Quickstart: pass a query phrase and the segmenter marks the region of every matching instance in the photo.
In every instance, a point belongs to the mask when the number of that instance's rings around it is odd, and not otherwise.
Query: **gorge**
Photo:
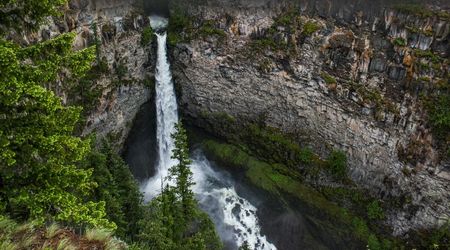
[[[62,9],[64,15],[51,17],[38,29],[25,34],[13,31],[5,34],[6,40],[25,46],[42,43],[65,34],[74,34],[73,51],[95,50],[93,69],[76,81],[57,80],[44,83],[45,88],[54,92],[64,105],[83,107],[80,120],[73,133],[81,138],[92,138],[92,147],[104,153],[108,166],[111,155],[120,155],[137,181],[146,204],[162,193],[171,167],[179,163],[173,158],[175,123],[181,120],[187,129],[195,196],[201,209],[209,215],[226,249],[355,249],[447,249],[450,243],[450,105],[449,69],[450,4],[443,0],[424,1],[344,0],[170,0],[70,0]],[[142,249],[130,243],[143,237],[140,231],[123,240],[137,249]],[[94,170],[93,175],[100,183],[105,172]],[[0,186],[7,175],[0,172]],[[62,79],[72,75],[63,70]],[[103,162],[100,156],[92,161]],[[9,9],[1,5],[2,13]],[[105,144],[109,151],[101,151]],[[21,60],[26,66],[30,60]]]

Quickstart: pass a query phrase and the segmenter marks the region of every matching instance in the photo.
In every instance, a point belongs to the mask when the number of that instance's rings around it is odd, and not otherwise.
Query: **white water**
[[[226,242],[232,243],[237,246],[241,245],[246,241],[252,249],[263,250],[268,250],[277,249],[274,245],[268,242],[265,236],[261,235],[260,228],[256,214],[257,209],[246,200],[238,195],[234,189],[232,180],[225,174],[213,170],[209,162],[199,150],[195,152],[191,166],[195,183],[193,190],[197,197],[201,206],[212,218],[222,239]],[[171,135],[174,131],[174,125],[178,120],[178,113],[175,93],[170,70],[170,65],[167,58],[166,49],[166,34],[157,34],[158,47],[156,73],[156,94],[157,128],[158,158],[156,172],[155,176],[149,179],[143,188],[146,201],[151,199],[160,193],[163,179],[167,176],[169,168],[178,162],[170,158],[174,144]],[[167,20],[151,17],[150,22],[153,29],[157,30],[162,28],[167,24]]]

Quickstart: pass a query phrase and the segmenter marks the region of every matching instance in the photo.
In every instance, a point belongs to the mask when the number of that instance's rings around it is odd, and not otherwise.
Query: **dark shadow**
[[[137,114],[128,137],[125,144],[123,155],[124,160],[127,162],[134,177],[139,181],[143,181],[154,175],[157,154],[156,147],[156,109],[153,101],[149,101],[142,106]]]
[[[147,16],[154,15],[162,16],[164,17],[168,17],[169,15],[169,13],[168,0],[143,0],[144,2],[144,6],[145,12]]]

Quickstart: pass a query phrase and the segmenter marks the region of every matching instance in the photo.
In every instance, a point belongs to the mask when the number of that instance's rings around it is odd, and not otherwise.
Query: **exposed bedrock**
[[[302,1],[298,6],[282,1],[222,1],[218,0],[188,7],[194,26],[212,20],[215,28],[225,31],[225,35],[202,36],[172,47],[176,83],[181,87],[180,107],[191,122],[200,123],[205,113],[227,113],[241,122],[254,121],[264,117],[266,125],[279,128],[288,133],[302,133],[308,135],[311,144],[319,154],[325,155],[331,146],[341,149],[347,153],[352,179],[375,195],[386,199],[394,197],[409,197],[401,209],[389,211],[387,222],[393,229],[395,235],[403,235],[412,229],[432,228],[445,222],[450,217],[450,186],[449,163],[444,161],[435,145],[433,136],[426,122],[425,112],[418,100],[418,90],[427,89],[422,84],[411,89],[410,84],[426,77],[433,83],[440,81],[448,81],[448,48],[449,25],[448,19],[434,15],[429,17],[406,13],[390,7],[382,8],[369,1],[360,1],[355,4],[338,4],[333,1]],[[302,25],[310,21],[319,27],[311,32],[306,32],[304,27],[295,29],[276,23],[282,13],[293,9],[299,12]],[[438,56],[435,67],[422,68],[412,65],[433,63],[417,56],[421,51],[431,51]],[[420,152],[421,157],[414,161],[402,159],[400,152]],[[275,44],[264,47],[271,39]],[[416,149],[407,151],[413,145],[417,145]],[[276,46],[287,44],[287,49]],[[443,2],[440,8],[446,8]]]

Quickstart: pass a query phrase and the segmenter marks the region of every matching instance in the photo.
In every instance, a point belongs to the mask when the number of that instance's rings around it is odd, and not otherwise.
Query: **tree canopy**
[[[14,217],[36,219],[40,221],[55,220],[78,224],[115,228],[115,224],[105,219],[105,202],[88,201],[87,197],[97,184],[91,179],[92,169],[82,169],[78,165],[90,150],[90,141],[73,135],[73,130],[79,119],[81,108],[63,106],[61,99],[45,87],[60,81],[67,81],[81,77],[90,68],[95,56],[93,47],[78,51],[73,51],[72,46],[75,37],[75,33],[65,33],[53,39],[28,46],[22,46],[0,37],[0,195],[1,209]],[[56,1],[3,1],[0,5],[0,20],[2,27],[15,28],[29,24],[36,28],[46,16],[54,13],[66,1],[58,0]]]
[[[140,223],[141,231],[140,238],[142,242],[146,242],[146,246],[152,249],[214,249],[222,249],[222,244],[208,215],[200,210],[192,190],[192,186],[194,185],[192,173],[189,166],[191,163],[188,152],[187,136],[186,132],[181,123],[176,124],[176,132],[171,136],[175,141],[175,148],[173,152],[172,158],[177,159],[178,164],[171,167],[167,179],[175,181],[174,186],[166,185],[160,195],[153,199],[145,209],[144,219]]]

